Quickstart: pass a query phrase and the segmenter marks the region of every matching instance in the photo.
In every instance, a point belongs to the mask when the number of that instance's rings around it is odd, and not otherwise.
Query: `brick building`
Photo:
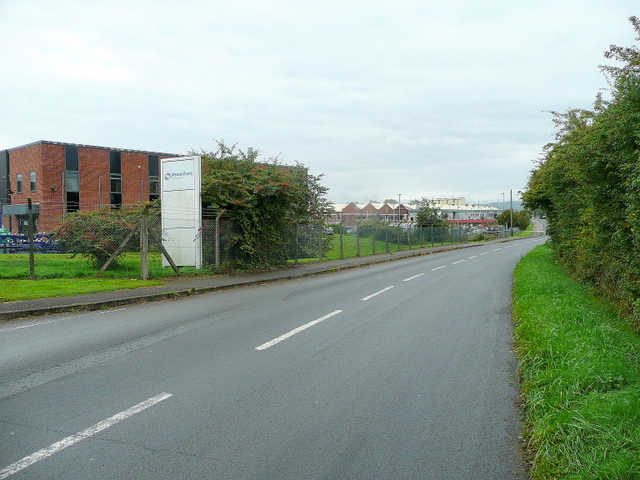
[[[160,196],[159,159],[164,158],[182,156],[175,154],[133,150],[47,141],[39,141],[29,144],[0,151],[0,226],[7,228],[13,233],[25,233],[28,223],[27,208],[28,198],[32,199],[35,231],[46,232],[55,228],[66,214],[81,210],[93,210],[107,206],[115,208],[128,204],[134,204],[155,199]]]

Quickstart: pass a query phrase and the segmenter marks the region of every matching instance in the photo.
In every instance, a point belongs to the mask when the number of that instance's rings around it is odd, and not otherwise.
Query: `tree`
[[[546,146],[542,157],[532,172],[522,200],[526,208],[544,211],[549,221],[548,232],[558,260],[567,266],[576,279],[595,288],[617,302],[624,310],[634,313],[636,322],[640,326],[640,188],[640,165],[638,161],[640,149],[640,50],[637,46],[627,47],[611,46],[605,57],[620,62],[621,66],[600,66],[610,85],[610,99],[605,100],[601,94],[597,94],[592,110],[572,109],[563,114],[553,112],[557,133],[555,142]],[[630,17],[630,21],[640,42],[640,21],[635,17]]]
[[[523,231],[527,229],[531,221],[531,213],[527,210],[520,210],[520,211],[508,209],[500,213],[496,218],[496,224],[501,225],[506,225],[511,226],[511,222],[513,221],[513,227]]]
[[[279,158],[272,158],[263,163],[255,162],[260,153],[256,151],[249,157],[234,145],[229,146],[218,140],[218,148],[214,151],[191,152],[202,157],[202,206],[226,211],[229,216],[240,228],[241,232],[236,238],[240,255],[237,266],[244,269],[258,270],[286,266],[289,248],[289,226],[293,223],[322,223],[325,215],[330,209],[330,203],[324,198],[328,189],[320,184],[321,176],[310,176],[305,166],[299,163],[293,166],[282,165]]]
[[[418,210],[416,220],[417,226],[440,226],[445,225],[448,217],[446,213],[442,213],[439,207],[432,205],[431,201],[424,197],[417,203]]]

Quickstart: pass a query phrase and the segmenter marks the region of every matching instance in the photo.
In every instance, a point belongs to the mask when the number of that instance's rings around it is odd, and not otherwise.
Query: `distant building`
[[[35,231],[44,232],[52,230],[66,214],[81,210],[93,210],[107,206],[118,208],[125,204],[134,204],[159,198],[160,192],[159,162],[161,158],[182,156],[175,154],[46,141],[39,141],[29,144],[0,151],[0,226],[7,228],[13,233],[26,233],[28,219],[27,214],[27,199],[32,198]]]
[[[348,204],[334,204],[334,213],[327,217],[327,224],[341,224],[347,226],[354,226],[363,220],[371,218],[378,218],[391,224],[406,223],[416,223],[418,209],[403,204],[390,206],[386,203],[380,203],[370,202],[366,204],[362,203],[352,202]],[[430,205],[439,209],[442,213],[447,215],[447,222],[454,224],[460,224],[479,227],[493,224],[497,215],[502,211],[491,205],[468,205],[465,197],[439,198],[430,201]]]
[[[492,205],[468,204],[466,198],[462,197],[456,197],[454,198],[437,198],[430,201],[430,205],[434,207],[439,208],[441,212],[447,215],[447,220],[449,223],[482,226],[490,225],[494,223],[496,217],[503,211]]]
[[[328,224],[341,224],[345,226],[354,226],[363,220],[373,218],[379,218],[383,221],[390,223],[401,223],[414,220],[410,216],[410,210],[402,204],[398,207],[397,205],[391,206],[386,203],[369,202],[367,204],[352,202],[347,204],[334,204],[334,213],[329,215],[326,220]]]

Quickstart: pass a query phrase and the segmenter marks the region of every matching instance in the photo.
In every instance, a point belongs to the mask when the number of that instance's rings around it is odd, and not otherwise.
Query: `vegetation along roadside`
[[[536,248],[519,263],[515,274],[513,310],[515,322],[515,339],[522,390],[525,437],[530,455],[532,479],[640,479],[640,337],[629,319],[618,316],[613,306],[592,296],[587,289],[568,277],[563,268],[553,262],[553,251],[547,244]]]

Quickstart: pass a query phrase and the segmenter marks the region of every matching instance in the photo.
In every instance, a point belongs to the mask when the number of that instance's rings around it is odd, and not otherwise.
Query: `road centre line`
[[[466,261],[464,260],[458,260],[460,261],[453,262],[453,266],[454,265],[461,263]]]
[[[492,251],[497,251],[501,250],[501,246],[500,248],[493,249]]]
[[[394,286],[390,286],[372,294],[361,299],[362,301],[366,301],[389,290],[393,288],[394,288]]]
[[[420,274],[415,275],[411,277],[405,279],[402,281],[406,282],[410,281],[423,275],[424,275],[424,273],[420,273]]]
[[[343,310],[337,310],[324,316],[312,321],[305,324],[278,337],[255,348],[257,350],[264,350],[269,348],[294,335],[336,315],[343,312]]]
[[[478,257],[478,255],[473,255],[475,256],[470,256],[469,259],[473,259]]]
[[[435,271],[441,269],[446,268],[446,265],[444,265],[442,266],[436,267],[432,269],[431,270],[431,271]]]
[[[74,444],[80,441],[88,438],[156,404],[172,396],[173,394],[164,392],[140,403],[132,407],[102,421],[90,427],[38,451],[0,470],[0,480],[2,480]]]
[[[479,255],[485,255],[491,253],[487,251],[485,252],[483,252]]]

